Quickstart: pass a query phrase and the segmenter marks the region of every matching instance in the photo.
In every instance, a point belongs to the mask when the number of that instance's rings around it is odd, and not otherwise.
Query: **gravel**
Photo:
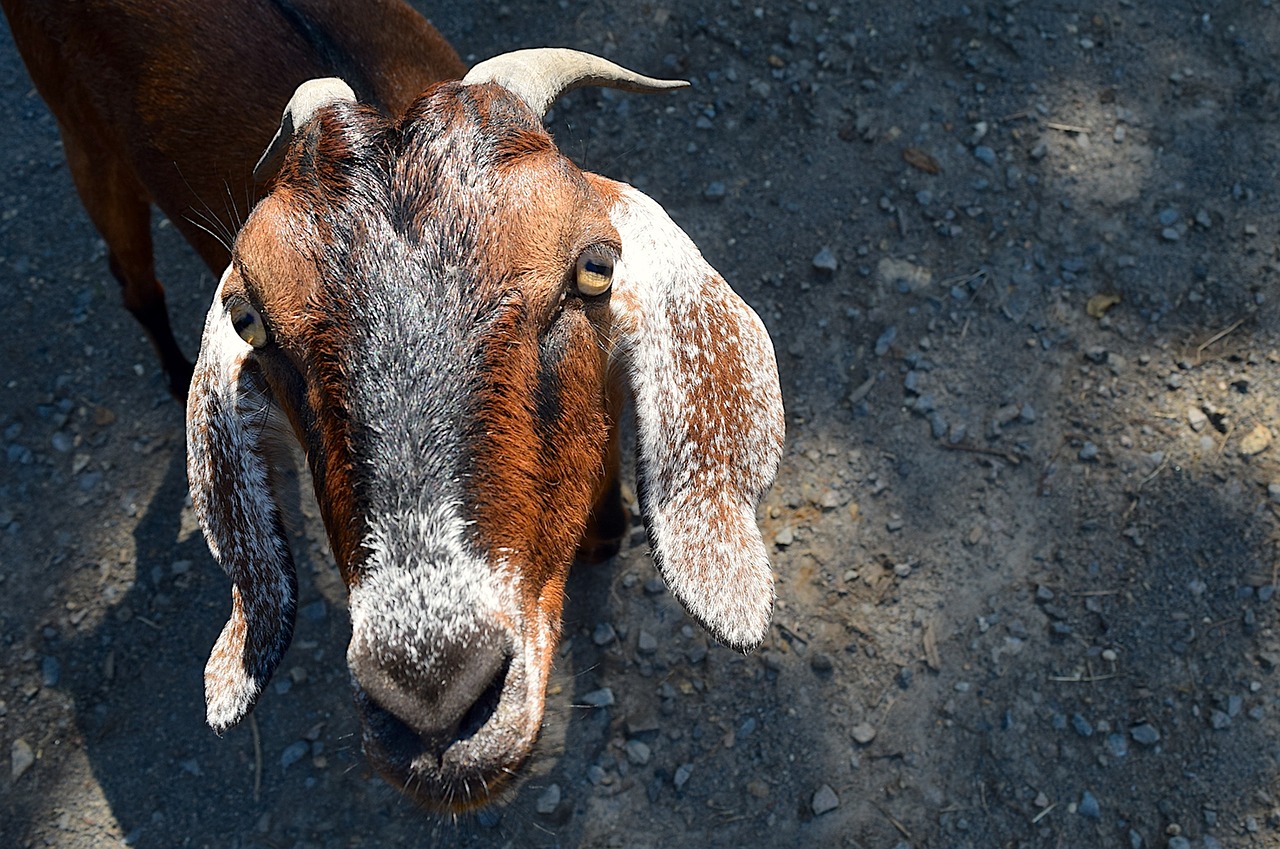
[[[839,800],[833,789],[828,784],[823,784],[813,795],[811,802],[811,807],[815,816],[820,816],[835,810],[839,807]]]

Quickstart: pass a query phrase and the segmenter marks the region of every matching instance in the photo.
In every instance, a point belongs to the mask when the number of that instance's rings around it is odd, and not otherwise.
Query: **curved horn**
[[[599,86],[643,93],[663,91],[690,86],[687,81],[657,79],[638,74],[592,54],[564,48],[539,48],[520,50],[496,56],[473,67],[463,79],[463,84],[497,83],[518,96],[541,117],[559,96],[574,89],[586,86]]]
[[[322,108],[339,101],[356,102],[356,95],[349,85],[339,78],[330,77],[308,80],[298,86],[284,110],[279,128],[265,151],[254,168],[253,177],[259,183],[264,182],[276,172],[283,156],[297,129],[305,125]]]

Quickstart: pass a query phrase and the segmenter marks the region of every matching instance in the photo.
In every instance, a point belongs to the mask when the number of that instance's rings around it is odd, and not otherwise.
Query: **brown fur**
[[[37,88],[58,121],[71,174],[90,218],[108,245],[110,268],[122,287],[123,302],[150,333],[175,395],[185,396],[192,368],[174,340],[165,306],[164,291],[154,272],[149,206],[154,203],[168,217],[217,276],[227,266],[231,239],[262,191],[251,179],[251,169],[277,127],[281,110],[300,81],[343,73],[363,100],[398,114],[432,82],[461,76],[466,68],[442,36],[400,0],[362,0],[358,12],[341,0],[281,0],[276,4],[249,0],[0,0],[19,50]],[[308,19],[311,32],[301,31],[289,17]]]

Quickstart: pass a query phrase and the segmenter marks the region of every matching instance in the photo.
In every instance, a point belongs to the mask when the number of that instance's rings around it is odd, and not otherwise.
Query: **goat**
[[[597,57],[566,50],[519,51],[480,63],[460,81],[432,85],[396,119],[358,102],[339,79],[300,86],[264,165],[279,161],[270,192],[245,221],[209,311],[188,404],[188,466],[192,500],[212,550],[233,581],[233,610],[205,668],[208,721],[221,732],[249,712],[291,641],[297,584],[272,485],[275,454],[292,438],[303,444],[332,550],[348,587],[352,633],[347,654],[368,758],[388,780],[425,805],[457,811],[484,805],[527,758],[540,729],[547,679],[559,633],[566,573],[573,559],[598,560],[615,553],[626,523],[619,492],[619,418],[627,390],[635,402],[639,496],[657,567],[688,612],[727,646],[749,651],[767,635],[774,595],[768,554],[755,522],[755,507],[777,472],[783,437],[783,411],[772,345],[762,323],[656,203],[632,187],[580,170],[556,149],[541,120],[558,94],[583,84],[656,91],[676,84],[640,76]]]
[[[753,517],[781,459],[783,413],[773,349],[763,325],[656,203],[629,186],[581,171],[556,149],[541,120],[557,95],[584,84],[648,91],[678,87],[572,51],[519,51],[466,69],[436,31],[397,1],[365,2],[359,21],[343,21],[338,2],[282,0],[267,3],[92,0],[76,3],[1,0],[32,77],[58,120],[75,183],[108,248],[126,303],[151,334],[176,395],[186,392],[190,495],[212,553],[232,580],[232,610],[205,668],[206,720],[220,734],[250,712],[290,643],[296,608],[296,578],[274,487],[280,455],[294,439],[303,446],[333,553],[348,587],[352,628],[348,659],[368,758],[387,780],[424,805],[456,811],[484,805],[516,774],[538,736],[570,563],[611,557],[628,525],[619,492],[619,420],[626,394],[634,397],[640,500],[658,568],[691,615],[731,648],[750,650],[767,635],[773,602],[772,568]],[[210,306],[194,374],[173,339],[152,259],[148,215],[154,200],[213,268],[225,268]],[[204,225],[228,233],[247,215],[230,251],[185,211],[224,193],[230,208]],[[252,164],[278,122],[278,132],[251,175]]]
[[[219,0],[207,3],[183,0],[0,0],[17,46],[36,87],[57,120],[70,173],[90,219],[107,244],[110,270],[121,286],[123,303],[149,334],[174,395],[184,399],[193,367],[174,338],[162,288],[155,275],[150,216],[152,203],[168,217],[216,276],[228,265],[230,237],[261,194],[249,173],[279,120],[279,110],[301,81],[340,72],[365,99],[398,114],[431,83],[461,77],[466,68],[452,48],[430,24],[400,0],[362,0],[359,15],[343,0]]]

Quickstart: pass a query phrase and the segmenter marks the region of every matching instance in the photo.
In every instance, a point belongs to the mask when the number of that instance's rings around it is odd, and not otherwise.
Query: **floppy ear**
[[[720,641],[741,651],[757,647],[768,633],[774,598],[773,573],[755,518],[756,505],[774,480],[783,450],[784,414],[772,342],[759,318],[704,259],[691,241],[656,202],[631,187],[591,175],[592,182],[610,203],[610,218],[621,237],[622,255],[614,270],[611,305],[616,342],[614,352],[633,394],[637,427],[639,495],[657,565],[676,598]]]
[[[222,301],[223,289],[230,274],[229,268],[219,285],[208,314],[187,403],[187,468],[193,506],[213,555],[233,582],[231,615],[213,649],[204,674],[208,724],[219,734],[244,717],[251,709],[291,642],[296,610],[296,577],[278,504],[271,487],[270,449],[284,434],[280,416],[255,361],[252,347],[239,337]]]

